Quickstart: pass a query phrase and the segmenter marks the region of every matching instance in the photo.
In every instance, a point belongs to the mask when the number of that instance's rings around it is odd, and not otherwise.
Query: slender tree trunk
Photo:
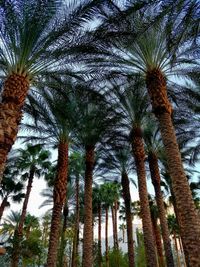
[[[177,205],[177,210],[180,217],[182,227],[181,228],[181,236],[184,241],[186,247],[189,263],[188,267],[200,267],[200,220],[197,213],[191,193],[187,179],[185,174],[177,141],[172,121],[171,115],[172,109],[167,96],[167,92],[166,81],[162,72],[158,69],[154,69],[146,73],[146,82],[149,94],[151,99],[153,110],[159,122],[162,138],[166,153],[169,168],[169,172],[172,179],[172,185]]]
[[[105,247],[106,251],[105,255],[106,261],[106,267],[109,267],[109,256],[108,252],[109,254],[108,239],[108,208],[107,205],[105,209],[106,215],[105,230]]]
[[[117,215],[118,207],[118,203],[115,199],[114,207],[114,211],[115,225],[115,235],[116,241],[115,239],[116,244],[116,246],[115,244],[117,251],[119,249],[118,236],[118,219]]]
[[[116,236],[115,227],[116,229],[115,224],[115,219],[114,208],[112,204],[111,207],[111,211],[112,217],[112,221],[113,235],[113,243],[115,250],[116,248]]]
[[[163,254],[162,247],[162,243],[161,236],[157,222],[157,219],[152,216],[151,219],[152,217],[152,222],[154,235],[155,239],[156,247],[157,247],[158,257],[159,267],[163,267],[165,266]]]
[[[177,267],[181,267],[179,253],[178,246],[177,242],[176,233],[174,233],[174,240],[175,246],[177,257]]]
[[[92,267],[93,263],[93,226],[92,201],[92,183],[93,177],[94,157],[94,146],[86,146],[86,157],[85,162],[86,166],[85,173],[85,180],[84,201],[84,208],[85,212],[84,217],[84,222],[83,241],[83,262],[82,266],[85,267]]]
[[[131,206],[131,199],[130,192],[129,181],[127,173],[122,173],[122,177],[121,181],[123,194],[123,197],[125,205],[126,221],[127,229],[128,253],[129,263],[129,267],[134,267],[134,252],[133,233],[132,221]],[[124,227],[123,229],[123,243],[124,241]]]
[[[170,184],[170,190],[172,198],[172,203],[173,205],[176,218],[179,228],[180,230],[182,227],[181,221],[177,210],[176,200],[174,195],[172,186]],[[184,254],[186,263],[187,261],[187,266],[189,266],[189,255],[187,253],[186,244],[183,242],[186,240],[182,239]],[[183,229],[182,230],[183,232]],[[181,233],[181,230],[180,231]]]
[[[15,141],[18,131],[18,126],[21,120],[22,114],[22,109],[28,92],[29,86],[29,82],[28,78],[21,75],[15,73],[11,73],[7,78],[5,82],[3,87],[2,100],[0,104],[0,181],[1,181],[3,174],[5,166],[7,155]]]
[[[18,226],[16,228],[14,235],[14,240],[12,257],[11,262],[11,267],[17,267],[19,262],[20,251],[21,243],[23,235],[23,228],[27,212],[27,208],[30,195],[32,187],[32,185],[34,177],[35,167],[31,168],[29,176],[28,183],[26,190],[26,192],[23,204],[22,211],[19,222]]]
[[[68,209],[68,205],[67,200],[66,200],[63,210],[63,216],[64,220],[63,221],[63,225],[62,229],[60,245],[59,252],[58,263],[58,267],[64,265],[64,254],[66,245],[66,241],[65,234],[67,226]]]
[[[61,217],[63,206],[66,200],[67,179],[68,171],[68,143],[64,142],[60,142],[58,149],[58,162],[56,179],[54,184],[53,201],[53,209],[51,223],[51,228],[49,240],[49,244],[47,260],[47,266],[50,267],[55,267],[56,265],[57,255],[57,251],[59,238],[59,234],[61,219]]]
[[[170,237],[167,221],[164,204],[161,189],[160,182],[161,182],[158,164],[158,160],[156,155],[154,152],[150,152],[148,156],[150,172],[151,174],[151,179],[154,187],[156,199],[156,201],[158,209],[160,221],[162,234],[165,252],[166,258],[167,267],[174,267],[173,253],[172,252]]]
[[[145,162],[144,164],[145,158],[145,154],[143,141],[142,137],[142,133],[141,129],[137,126],[133,127],[131,135],[132,141],[132,148],[133,154],[135,161],[136,168],[138,180],[139,195],[140,199],[141,209],[141,213],[143,229],[144,237],[144,241],[146,256],[147,266],[150,267],[156,267],[157,265],[156,251],[154,243],[154,239],[153,234],[151,218],[149,204],[147,188],[146,179]]]
[[[101,203],[99,203],[98,208],[98,266],[101,267],[102,267],[102,255],[101,246],[102,248],[101,243],[101,214],[102,212],[101,207]]]
[[[78,263],[78,251],[79,235],[79,222],[80,218],[79,197],[79,173],[76,177],[76,211],[75,228],[74,235],[73,246],[72,263],[72,267],[77,267]]]
[[[3,211],[4,212],[6,205],[7,207],[8,201],[7,202],[8,198],[6,195],[3,199],[3,200],[0,207],[0,222],[3,215]]]

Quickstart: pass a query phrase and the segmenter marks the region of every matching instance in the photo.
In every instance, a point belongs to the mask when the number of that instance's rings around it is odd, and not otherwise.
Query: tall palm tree
[[[116,34],[118,28],[114,26],[114,34],[111,29],[105,36],[105,40],[109,34],[114,39],[110,41],[110,45],[106,44],[106,54],[108,54],[108,48],[110,48],[111,56],[109,60],[107,55],[105,62],[101,57],[99,65],[105,67],[105,71],[108,77],[108,66],[114,74],[119,73],[129,77],[136,74],[141,73],[143,76],[151,102],[154,113],[158,120],[162,138],[166,153],[169,167],[169,171],[172,178],[172,185],[174,189],[174,194],[177,201],[177,208],[183,226],[181,232],[181,234],[185,242],[189,257],[188,265],[197,266],[200,260],[198,251],[200,250],[200,224],[191,194],[183,166],[174,128],[172,118],[172,107],[167,92],[167,86],[173,81],[169,78],[177,74],[185,79],[190,79],[195,70],[199,68],[196,55],[198,50],[198,43],[192,41],[192,35],[190,30],[187,25],[186,35],[182,29],[180,33],[176,23],[185,24],[184,19],[178,22],[176,17],[174,17],[175,23],[171,22],[171,27],[167,24],[172,17],[164,18],[160,23],[153,23],[154,27],[150,27],[137,37],[136,33],[146,25],[151,18],[151,12],[147,11],[140,14],[131,14],[124,22],[124,30],[120,31],[122,28],[118,23],[120,34]],[[198,5],[193,1],[189,9],[192,13],[192,18],[199,26],[199,22],[196,19],[197,15]],[[187,13],[186,17],[183,9],[183,13],[179,12],[178,18],[187,18],[191,21]],[[170,39],[171,43],[168,42],[169,30],[172,37],[173,35],[174,40]],[[195,226],[191,228],[189,221]],[[177,2],[182,6],[182,1]],[[96,62],[91,65],[95,67]],[[110,25],[109,29],[113,28]]]
[[[84,173],[84,157],[82,153],[78,151],[79,152],[75,151],[70,155],[69,170],[69,175],[71,179],[72,180],[76,180],[74,181],[75,187],[75,203],[76,201],[75,208],[75,213],[74,232],[73,248],[72,257],[72,266],[70,267],[77,267],[78,263],[78,253],[79,237],[79,233],[80,213],[80,196],[79,198],[81,187],[81,178],[83,181]]]
[[[83,243],[83,267],[88,267],[92,266],[93,258],[92,252],[93,248],[93,232],[92,199],[93,170],[95,165],[95,149],[97,149],[97,145],[102,141],[110,138],[109,134],[113,132],[113,128],[118,120],[118,118],[114,109],[106,100],[104,96],[95,91],[93,87],[88,83],[80,83],[74,88],[76,89],[69,94],[69,99],[70,103],[74,106],[70,115],[71,115],[72,124],[74,125],[74,132],[80,145],[84,147],[85,153],[85,178],[84,201],[84,220]]]
[[[38,94],[29,96],[30,100],[26,107],[26,113],[32,118],[32,122],[24,124],[24,128],[35,133],[26,138],[37,141],[38,140],[42,141],[47,144],[56,147],[58,151],[57,168],[54,178],[52,172],[49,178],[53,178],[54,183],[53,196],[53,209],[50,234],[48,255],[47,262],[48,266],[55,266],[57,257],[57,248],[59,237],[59,228],[61,220],[61,215],[64,204],[65,204],[67,187],[68,165],[68,150],[69,144],[71,127],[70,129],[69,117],[71,105],[66,99],[66,95],[68,91],[63,85],[57,83],[59,91],[54,90],[50,93],[46,87],[40,96]],[[48,84],[50,88],[56,85],[52,82]],[[66,84],[66,88],[70,89],[71,83]],[[38,136],[34,134],[38,132]]]
[[[59,72],[71,75],[71,71],[63,71],[60,67],[65,65],[64,58],[66,58],[68,63],[72,59],[72,55],[80,51],[80,57],[86,52],[93,51],[88,49],[88,40],[81,38],[84,31],[80,29],[84,27],[87,21],[94,17],[98,9],[102,5],[102,1],[93,1],[85,0],[80,2],[76,1],[71,1],[67,2],[55,0],[44,2],[40,0],[21,0],[17,1],[1,1],[0,6],[1,27],[0,32],[0,57],[1,75],[4,79],[1,105],[0,136],[1,147],[0,154],[0,176],[2,177],[7,154],[10,150],[16,138],[18,127],[22,117],[22,111],[28,91],[32,84],[37,82],[39,77],[45,76],[51,71],[54,75]]]
[[[170,238],[167,221],[163,198],[161,188],[161,180],[158,162],[159,152],[162,148],[162,144],[160,140],[158,130],[155,124],[151,118],[150,117],[150,121],[147,123],[143,133],[144,138],[146,146],[146,150],[148,155],[149,169],[150,169],[151,179],[154,187],[157,206],[158,208],[159,215],[163,239],[165,251],[167,266],[174,266],[173,257]]]
[[[22,239],[23,231],[23,226],[25,221],[27,210],[28,203],[32,187],[33,180],[35,176],[39,177],[43,174],[50,164],[49,160],[50,156],[50,152],[46,150],[43,150],[43,149],[42,145],[38,144],[39,145],[31,145],[29,143],[25,149],[19,149],[19,156],[17,161],[17,165],[21,170],[23,174],[22,173],[22,178],[26,180],[28,180],[26,191],[24,198],[23,205],[20,218],[19,223],[15,231],[13,252],[12,257],[12,261],[11,266],[16,267],[14,266],[18,266],[19,259],[20,253],[20,243]]]
[[[127,131],[129,131],[129,140],[131,144],[138,180],[138,187],[140,200],[141,204],[142,224],[143,224],[144,240],[146,254],[146,258],[149,266],[156,266],[157,262],[153,236],[151,219],[148,198],[147,186],[146,181],[145,158],[146,157],[145,152],[142,132],[142,128],[144,123],[147,118],[149,104],[147,96],[144,89],[144,83],[140,76],[138,76],[131,80],[130,78],[128,86],[120,86],[115,83],[112,89],[112,94],[114,93],[116,97],[115,101],[118,105],[118,107],[123,115],[124,121],[124,127],[127,127]]]
[[[127,235],[128,245],[127,243],[128,247],[129,267],[134,266],[134,255],[133,232],[132,220],[131,205],[131,200],[129,182],[129,174],[130,176],[132,169],[133,171],[133,161],[131,155],[131,153],[128,142],[119,142],[117,146],[116,144],[112,149],[109,148],[105,150],[104,155],[103,155],[101,160],[103,160],[101,167],[106,176],[108,176],[108,174],[114,178],[118,179],[118,177],[121,177],[121,181],[122,187],[123,197],[125,205],[125,215]]]

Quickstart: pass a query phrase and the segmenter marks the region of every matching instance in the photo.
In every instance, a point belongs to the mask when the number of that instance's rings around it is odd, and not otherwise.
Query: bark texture
[[[152,215],[152,223],[154,236],[157,249],[158,257],[159,267],[163,267],[165,266],[163,254],[162,247],[162,243],[160,231],[157,223],[157,218],[154,218]]]
[[[0,104],[0,181],[1,181],[3,174],[5,166],[7,155],[15,141],[18,131],[18,126],[21,120],[22,116],[22,109],[28,92],[29,86],[29,81],[27,77],[14,73],[9,75],[4,84],[2,96],[2,100]]]
[[[122,185],[123,197],[125,205],[126,222],[127,228],[127,233],[128,249],[129,267],[133,267],[135,266],[134,261],[134,252],[133,233],[132,219],[131,208],[131,199],[130,192],[129,181],[127,173],[123,173],[122,176],[121,183]],[[124,241],[124,237],[123,235],[123,239]]]
[[[9,204],[8,199],[8,198],[6,195],[3,199],[3,200],[0,207],[0,222],[3,215],[3,211],[4,213],[5,207]]]
[[[19,263],[20,252],[20,248],[23,235],[23,228],[27,212],[27,208],[30,195],[32,187],[32,183],[33,183],[35,168],[34,170],[34,166],[30,171],[27,188],[26,187],[26,192],[23,204],[22,211],[20,218],[19,223],[15,231],[14,236],[14,241],[12,257],[11,262],[11,267],[17,267]]]
[[[145,158],[145,154],[144,145],[142,137],[142,133],[141,129],[137,126],[133,127],[132,134],[131,133],[132,144],[132,148],[133,154],[135,161],[136,168],[138,180],[138,185],[139,193],[141,208],[141,213],[143,229],[144,237],[144,241],[145,249],[147,264],[148,267],[156,267],[157,265],[156,251],[154,243],[154,239],[153,234],[151,218],[149,204],[147,188],[146,179],[145,162],[144,164]]]
[[[172,179],[172,186],[176,202],[178,215],[180,219],[181,227],[181,235],[185,247],[188,260],[188,267],[200,267],[200,220],[197,214],[187,179],[185,174],[177,141],[172,121],[171,115],[172,109],[167,97],[167,91],[166,82],[164,77],[160,70],[155,69],[148,72],[146,78],[146,82],[148,91],[151,99],[153,110],[159,122],[163,143],[165,148],[166,154],[169,170],[170,175]]]
[[[64,142],[59,143],[58,152],[58,162],[56,180],[55,180],[53,196],[53,209],[51,223],[51,228],[49,240],[49,244],[47,260],[47,266],[50,267],[55,267],[56,265],[57,255],[57,251],[59,238],[59,234],[61,219],[62,210],[66,200],[67,179],[68,171],[68,143]]]
[[[86,146],[86,154],[85,165],[86,163],[85,175],[84,206],[85,211],[84,218],[84,222],[83,243],[83,261],[82,266],[85,267],[92,267],[93,263],[93,224],[92,203],[92,183],[93,177],[94,157],[94,146]]]
[[[171,245],[170,236],[166,215],[160,184],[161,181],[159,169],[157,156],[154,152],[150,152],[148,156],[149,166],[151,175],[151,179],[154,187],[156,200],[157,205],[159,214],[161,228],[164,246],[166,259],[167,267],[174,267],[174,263]]]

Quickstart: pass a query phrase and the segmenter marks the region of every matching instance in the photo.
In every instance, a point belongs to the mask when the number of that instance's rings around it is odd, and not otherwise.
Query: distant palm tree
[[[23,194],[22,191],[24,188],[23,182],[17,181],[17,177],[18,171],[16,168],[16,166],[12,166],[14,165],[10,163],[9,165],[8,163],[4,173],[4,178],[0,186],[0,195],[2,198],[2,202],[0,206],[0,221],[1,219],[5,208],[10,206],[10,201],[20,203],[22,200],[24,196],[24,192]]]
[[[66,84],[66,90],[63,84],[55,82],[59,89],[58,91],[54,90],[50,93],[49,89],[54,88],[55,84],[54,82],[49,82],[48,87],[43,88],[43,92],[39,95],[38,93],[29,96],[29,101],[25,108],[26,114],[31,118],[30,123],[25,123],[23,128],[31,131],[32,135],[24,136],[25,140],[33,140],[42,142],[45,144],[51,145],[57,148],[58,152],[58,156],[56,169],[52,167],[46,177],[46,179],[49,184],[54,186],[53,193],[53,208],[49,246],[47,262],[49,266],[55,267],[57,256],[57,247],[59,239],[59,233],[62,210],[66,200],[67,183],[68,173],[68,153],[70,138],[71,127],[70,125],[69,118],[71,107],[71,103],[67,99],[68,90],[71,88],[71,83]]]
[[[93,171],[95,164],[95,149],[98,149],[97,145],[101,142],[110,138],[110,134],[113,134],[113,129],[118,120],[115,110],[111,105],[105,98],[104,96],[95,91],[93,87],[88,83],[79,83],[69,95],[69,99],[70,103],[74,106],[70,114],[72,122],[74,126],[74,134],[77,139],[79,145],[83,147],[85,151],[85,178],[84,201],[84,220],[83,243],[83,267],[92,267],[93,257],[92,252],[93,248],[93,244],[92,201],[92,191],[93,175]]]
[[[151,177],[155,192],[156,201],[158,209],[163,239],[165,251],[167,266],[169,267],[174,266],[172,250],[169,231],[167,223],[166,213],[164,205],[163,197],[161,189],[161,180],[158,161],[159,157],[159,153],[163,148],[163,146],[161,142],[159,133],[155,123],[152,118],[149,118],[149,120],[144,129],[143,134],[145,142],[145,145],[148,156],[148,160]]]
[[[124,200],[125,206],[125,217],[127,234],[128,246],[129,265],[130,267],[134,265],[134,255],[133,232],[132,220],[131,205],[131,200],[129,182],[129,175],[133,169],[134,164],[132,159],[131,152],[128,142],[119,141],[110,148],[110,147],[104,150],[104,153],[101,158],[102,163],[100,164],[103,174],[105,174],[105,178],[111,175],[113,181],[116,178],[121,177],[122,191],[122,195]],[[123,233],[124,235],[124,230]],[[124,241],[124,236],[123,239]]]
[[[49,159],[50,157],[50,152],[46,150],[43,150],[43,149],[42,145],[38,144],[39,145],[31,145],[29,143],[25,149],[18,149],[19,154],[18,156],[17,163],[16,163],[22,172],[22,179],[27,180],[28,180],[28,182],[25,195],[19,223],[15,231],[13,252],[12,257],[12,261],[11,266],[13,267],[18,266],[19,259],[20,253],[20,243],[22,239],[23,233],[23,226],[25,221],[27,210],[28,203],[32,187],[33,180],[35,176],[36,176],[40,177],[50,165]]]
[[[146,156],[144,147],[143,134],[142,135],[143,126],[148,119],[149,109],[149,103],[148,98],[146,94],[144,86],[144,82],[139,75],[132,79],[129,79],[129,83],[124,86],[114,83],[111,91],[111,95],[115,95],[116,99],[115,100],[121,113],[123,117],[123,126],[125,130],[129,133],[128,139],[131,145],[135,164],[135,168],[137,173],[139,194],[141,206],[141,213],[143,229],[146,258],[149,266],[156,266],[157,262],[152,229],[152,225],[149,206],[148,197],[146,178],[145,161]]]

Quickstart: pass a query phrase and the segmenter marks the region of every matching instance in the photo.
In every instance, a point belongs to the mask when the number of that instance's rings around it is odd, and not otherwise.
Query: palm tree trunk
[[[86,167],[85,172],[85,180],[84,201],[84,207],[85,211],[84,218],[84,222],[83,241],[83,261],[82,266],[85,267],[92,267],[93,263],[93,224],[92,203],[92,187],[93,177],[94,157],[94,146],[86,146],[86,156],[85,163]]]
[[[105,255],[106,261],[106,267],[109,267],[109,257],[108,252],[109,254],[108,241],[108,208],[106,205],[105,211],[106,215],[105,230],[105,247],[106,251]]]
[[[145,154],[143,141],[142,136],[142,132],[140,128],[140,127],[135,126],[132,130],[131,136],[132,140],[132,148],[133,154],[135,161],[136,168],[138,180],[139,195],[140,199],[141,208],[142,226],[143,224],[144,241],[145,249],[147,265],[149,267],[156,267],[157,265],[156,251],[154,243],[154,239],[153,234],[151,218],[149,204],[147,188],[146,179],[145,162],[144,164],[145,158]]]
[[[159,122],[162,138],[166,153],[169,168],[169,172],[172,179],[172,185],[177,205],[177,210],[182,224],[181,231],[181,236],[184,241],[186,247],[187,253],[189,259],[189,263],[188,267],[200,267],[200,220],[197,214],[194,203],[186,176],[184,170],[178,145],[172,121],[171,114],[171,106],[167,96],[167,92],[166,81],[162,73],[159,69],[155,69],[147,72],[146,79],[147,88],[151,99],[153,110]]]
[[[174,240],[175,246],[177,257],[177,267],[181,267],[179,253],[178,246],[177,242],[176,233],[174,233]]]
[[[59,234],[61,219],[62,210],[66,199],[67,180],[68,170],[68,143],[64,142],[60,142],[59,146],[58,147],[58,162],[56,179],[54,184],[53,201],[53,209],[51,223],[51,228],[49,240],[49,244],[47,260],[47,266],[50,267],[55,267],[57,258],[57,250],[59,238]]]
[[[34,177],[35,168],[33,166],[30,171],[27,188],[26,187],[26,192],[23,204],[22,211],[19,222],[18,226],[16,228],[14,235],[14,240],[12,257],[11,262],[11,267],[17,267],[18,265],[20,253],[21,239],[22,241],[23,232],[23,228],[26,216],[28,203],[32,187],[32,185]]]
[[[115,239],[116,244],[116,246],[115,244],[117,251],[119,249],[118,236],[118,219],[117,214],[118,208],[118,204],[117,200],[115,200],[114,207],[114,211],[115,225],[115,235],[116,241]]]
[[[123,197],[125,205],[126,220],[127,230],[128,251],[129,265],[129,267],[134,267],[134,252],[133,233],[132,221],[131,206],[131,198],[130,193],[129,180],[127,174],[128,173],[122,173],[122,177],[121,181],[123,194]],[[124,241],[124,227],[123,229],[123,243]]]
[[[113,228],[112,226],[113,230],[113,241],[114,247],[116,250],[116,236],[115,227],[116,229],[115,224],[115,217],[113,203],[111,206],[112,221],[112,224]]]
[[[0,222],[3,215],[4,210],[8,202],[8,200],[7,202],[8,198],[6,195],[3,199],[3,200],[0,207]]]
[[[79,173],[76,177],[76,214],[75,225],[74,236],[73,245],[72,262],[72,267],[77,267],[78,263],[78,250],[79,234],[79,226],[80,216],[79,199]]]
[[[101,267],[102,267],[102,259],[101,244],[101,214],[102,212],[101,207],[101,203],[99,203],[98,210],[98,266]]]
[[[161,189],[160,182],[161,182],[158,164],[158,160],[156,155],[154,152],[150,152],[148,156],[149,166],[151,175],[151,179],[154,187],[156,199],[156,201],[158,209],[160,221],[162,234],[165,252],[167,267],[174,267],[174,263],[172,250],[171,246],[170,235],[168,227],[167,221],[164,204]]]
[[[163,267],[165,266],[163,254],[162,247],[162,242],[160,233],[157,222],[157,218],[156,220],[152,215],[151,219],[152,217],[152,221],[154,236],[156,245],[158,254],[158,257],[159,267]]]
[[[3,174],[5,166],[7,155],[15,141],[18,131],[18,126],[21,120],[22,114],[22,109],[28,92],[29,86],[29,80],[25,77],[23,75],[19,75],[15,73],[11,73],[13,74],[9,75],[4,84],[2,96],[2,100],[0,104],[0,181],[1,181]]]
[[[64,217],[62,230],[61,237],[59,252],[58,262],[58,266],[63,266],[64,260],[64,254],[66,245],[66,241],[65,234],[67,226],[68,209],[68,205],[67,200],[66,200],[63,210],[63,217]]]
[[[177,210],[176,200],[174,195],[172,186],[170,186],[170,190],[172,198],[172,203],[173,205],[176,218],[179,228],[180,230],[182,227],[181,221]],[[188,256],[186,246],[184,242],[185,240],[182,239],[183,248],[184,252],[185,261],[187,262],[187,266],[189,266],[189,254]],[[182,230],[183,232],[183,229]],[[181,233],[181,230],[180,231]]]

